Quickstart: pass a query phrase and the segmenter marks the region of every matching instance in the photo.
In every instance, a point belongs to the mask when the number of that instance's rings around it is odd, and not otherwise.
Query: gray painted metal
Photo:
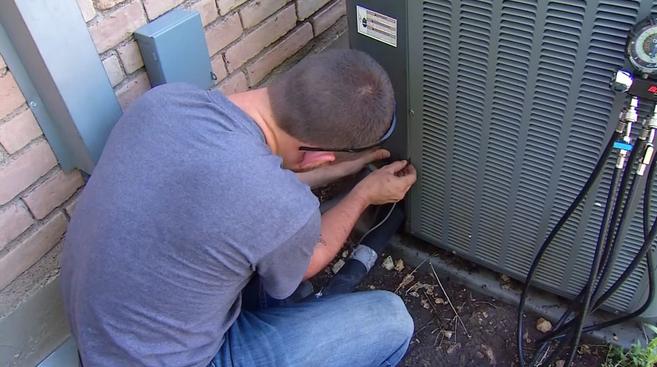
[[[201,20],[199,13],[192,10],[176,9],[137,30],[135,34],[151,83],[154,86],[166,83],[177,82],[188,82],[205,89],[210,88],[213,84],[212,79],[211,66]]]
[[[121,110],[76,2],[72,0],[53,1],[41,0],[0,0],[0,23],[5,30],[0,30],[0,48],[10,68],[63,168],[69,170],[77,167],[90,174],[99,157],[110,130],[121,115]]]
[[[61,345],[51,354],[42,362],[37,365],[37,367],[80,367],[80,362],[78,352],[75,342],[73,338],[69,338]]]
[[[652,1],[489,1],[409,1],[411,33],[417,37],[410,44],[410,69],[417,73],[412,79],[411,105],[417,109],[421,128],[412,131],[411,155],[419,165],[421,186],[413,203],[412,232],[417,236],[450,249],[463,256],[522,280],[537,248],[582,187],[614,126],[623,101],[609,90],[608,83],[613,72],[624,65],[624,46],[629,28],[656,9]],[[575,296],[587,278],[597,235],[597,224],[602,216],[604,192],[590,197],[565,227],[538,270],[537,286],[568,297]],[[634,310],[645,298],[647,282],[644,264],[606,304],[607,309],[620,312]],[[635,211],[634,221],[625,239],[614,273],[617,277],[641,244],[640,211]],[[657,317],[657,308],[652,308],[645,317]],[[611,180],[609,174],[601,179],[605,185]]]
[[[408,28],[408,56],[407,61],[408,83],[395,88],[408,88],[409,108],[407,150],[418,169],[419,179],[409,198],[409,231],[416,236],[473,261],[522,280],[538,247],[582,187],[614,126],[624,98],[611,92],[608,85],[613,72],[625,65],[624,48],[627,33],[634,24],[657,10],[652,1],[598,0],[587,1],[489,0],[427,0],[405,2]],[[558,237],[539,268],[536,285],[559,295],[573,298],[587,278],[605,198],[603,191],[587,199]],[[640,305],[647,295],[646,267],[644,263],[605,305],[608,310],[619,312],[631,311]],[[612,276],[617,278],[641,244],[641,209],[636,209]],[[648,318],[657,318],[656,304],[644,314]],[[383,48],[388,46],[370,39],[368,47]],[[612,168],[598,184],[609,184]],[[385,15],[404,17],[393,12]]]
[[[46,284],[32,296],[20,305],[13,311],[0,319],[0,366],[35,366],[66,340],[70,334],[60,293],[60,285],[58,276]]]
[[[398,126],[406,126],[408,113],[407,98],[407,42],[398,42],[395,48],[358,33],[356,23],[361,20],[356,19],[356,4],[384,14],[394,14],[397,19],[397,33],[398,39],[403,40],[407,39],[406,6],[404,2],[392,0],[348,0],[347,5],[349,37],[350,48],[362,50],[376,59],[388,73],[395,88],[395,92]],[[407,131],[403,128],[398,128],[386,143],[386,147],[390,150],[394,159],[407,159],[406,143],[407,139]]]

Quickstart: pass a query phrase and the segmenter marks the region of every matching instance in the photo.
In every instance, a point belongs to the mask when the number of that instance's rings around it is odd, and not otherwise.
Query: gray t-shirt
[[[281,159],[269,150],[261,130],[252,119],[218,92],[210,92],[182,84],[171,84],[154,88],[133,104],[113,129],[102,155],[78,203],[67,233],[62,258],[61,280],[67,313],[84,362],[89,366],[206,366],[222,345],[225,333],[239,314],[241,303],[240,292],[255,273],[261,277],[268,294],[279,299],[289,296],[300,283],[319,235],[320,219],[317,199],[293,172],[281,168]]]

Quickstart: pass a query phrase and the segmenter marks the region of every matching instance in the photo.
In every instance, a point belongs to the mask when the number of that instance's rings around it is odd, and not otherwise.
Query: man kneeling
[[[413,331],[413,323],[400,297],[385,291],[360,292],[286,304],[270,301],[288,298],[302,282],[320,272],[340,251],[360,214],[369,206],[400,201],[416,179],[414,168],[399,160],[373,172],[357,184],[338,205],[321,215],[310,188],[358,171],[368,163],[389,157],[387,151],[374,148],[392,131],[395,101],[390,80],[381,67],[363,52],[336,50],[306,58],[268,87],[228,96],[182,84],[161,85],[146,93],[129,108],[112,131],[101,158],[79,200],[66,237],[62,261],[62,287],[69,319],[84,366],[395,366],[404,355]],[[262,301],[249,310],[242,306],[242,291],[254,276],[262,287]],[[335,155],[341,150],[356,155],[351,160],[337,163]]]

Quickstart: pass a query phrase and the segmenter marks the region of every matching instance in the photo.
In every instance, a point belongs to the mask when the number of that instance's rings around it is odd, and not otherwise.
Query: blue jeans
[[[385,291],[366,291],[319,298],[311,297],[303,302],[261,307],[253,310],[244,309],[226,334],[224,344],[209,366],[214,367],[264,367],[271,366],[300,367],[315,367],[324,366],[339,367],[396,366],[405,354],[414,330],[413,321],[401,299],[395,294]]]

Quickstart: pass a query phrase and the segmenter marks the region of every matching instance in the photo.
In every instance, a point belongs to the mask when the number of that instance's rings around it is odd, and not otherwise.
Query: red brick
[[[104,10],[109,9],[120,3],[121,3],[127,0],[94,0],[95,6],[98,9]]]
[[[0,119],[1,119],[26,102],[11,73],[6,73],[4,76],[0,77]]]
[[[130,41],[124,45],[117,48],[118,53],[121,60],[123,64],[125,70],[128,74],[132,73],[140,68],[144,66],[140,51],[138,46],[135,41]]]
[[[255,85],[259,82],[270,72],[277,66],[301,49],[306,44],[313,38],[312,26],[308,23],[304,23],[303,25],[292,32],[277,44],[262,55],[246,68],[251,87]]]
[[[221,15],[225,15],[226,14],[231,10],[237,7],[245,2],[247,0],[218,0],[217,2]]]
[[[183,2],[183,0],[142,0],[149,20],[153,20],[168,11],[172,9]]]
[[[17,202],[11,204],[0,212],[0,251],[10,242],[21,234],[28,228],[29,228],[34,221],[26,208]]]
[[[337,22],[340,18],[346,14],[346,5],[344,0],[339,0],[328,6],[315,14],[311,19],[315,36],[319,35],[331,26]]]
[[[115,10],[93,25],[89,29],[90,33],[93,40],[99,53],[104,52],[128,37],[138,28],[146,23],[146,18],[142,7],[140,1],[135,1],[116,10]]]
[[[113,87],[119,84],[124,78],[124,74],[121,68],[118,57],[116,55],[112,55],[101,62],[104,67],[107,75],[112,86]]]
[[[57,172],[24,196],[23,199],[36,218],[41,219],[45,217],[54,209],[71,197],[83,183],[82,177],[77,170],[67,173],[60,170]]]
[[[327,3],[330,1],[328,0],[297,0],[297,14],[299,20],[303,20],[309,17]]]
[[[91,0],[77,0],[81,13],[85,22],[87,22],[95,17],[96,13],[95,9]]]
[[[138,73],[135,77],[122,86],[117,90],[117,96],[120,104],[124,110],[135,100],[144,93],[151,88],[149,79],[146,73],[142,71]]]
[[[227,74],[225,64],[221,55],[216,55],[211,61],[212,69],[215,74],[217,77],[217,82],[221,81],[226,78]]]
[[[256,0],[249,3],[240,10],[243,27],[246,29],[253,27],[268,17],[286,4],[287,0]]]
[[[205,34],[206,39],[210,56],[214,55],[216,53],[238,38],[242,33],[242,28],[238,14],[236,13],[216,23],[207,28]]]
[[[225,80],[219,84],[218,88],[224,95],[228,95],[246,91],[248,87],[247,81],[245,76],[242,72],[238,72]]]
[[[21,149],[31,141],[40,136],[42,132],[34,116],[30,110],[25,110],[14,117],[6,123],[0,126],[0,143],[10,155]]]
[[[227,50],[225,55],[228,69],[231,72],[238,68],[266,47],[284,35],[296,25],[296,18],[293,5],[290,5],[274,16],[270,18],[252,32],[242,38],[239,42],[232,46]]]
[[[4,166],[0,167],[0,205],[4,204],[8,202],[56,165],[56,160],[50,147],[46,141],[42,140],[35,143],[27,148],[24,152],[17,156],[12,157]]]
[[[191,9],[195,10],[199,12],[201,17],[203,26],[205,26],[216,20],[219,14],[216,4],[215,0],[202,0],[192,5],[191,4]]]
[[[0,259],[0,289],[4,288],[23,272],[28,269],[49,251],[53,247],[60,241],[65,231],[67,223],[65,216],[62,212],[58,212],[46,221],[35,231]]]

